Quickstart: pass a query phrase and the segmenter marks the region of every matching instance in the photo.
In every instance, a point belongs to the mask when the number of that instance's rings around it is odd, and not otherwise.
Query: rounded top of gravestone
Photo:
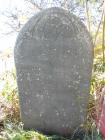
[[[67,11],[63,9],[55,7],[44,10],[34,16],[28,21],[20,32],[16,43],[15,50],[15,56],[19,58],[20,58],[20,62],[26,56],[27,58],[26,54],[23,58],[23,54],[24,54],[26,50],[27,53],[27,46],[21,44],[23,43],[23,44],[27,42],[28,43],[30,39],[32,42],[32,43],[30,44],[30,50],[28,50],[29,52],[31,49],[31,45],[32,44],[34,40],[35,44],[37,43],[35,42],[39,42],[40,45],[46,44],[46,47],[50,42],[50,45],[57,42],[62,43],[69,41],[67,40],[71,40],[71,41],[74,45],[76,42],[82,45],[82,47],[87,46],[87,52],[89,48],[92,51],[92,42],[89,40],[91,39],[89,34],[86,28],[79,18]],[[21,51],[24,50],[24,52]],[[19,52],[21,53],[18,53]],[[19,59],[18,60],[19,62]]]

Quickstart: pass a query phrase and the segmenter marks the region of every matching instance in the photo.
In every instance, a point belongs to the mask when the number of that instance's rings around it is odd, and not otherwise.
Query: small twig
[[[34,0],[24,0],[30,3],[35,7],[33,8],[36,8],[41,11],[43,8],[37,4]]]
[[[94,46],[95,46],[96,40],[99,32],[100,26],[101,25],[104,13],[103,11],[102,14],[97,30],[95,36],[94,42]]]
[[[85,3],[86,10],[87,20],[88,27],[89,33],[91,32],[90,25],[90,19],[89,12],[88,1],[86,0]]]
[[[103,23],[103,27],[102,40],[102,47],[103,59],[103,67],[105,63],[105,59],[104,61],[105,58],[104,51],[104,47],[105,43],[104,45],[105,40],[104,42],[105,34],[105,13],[104,16]]]

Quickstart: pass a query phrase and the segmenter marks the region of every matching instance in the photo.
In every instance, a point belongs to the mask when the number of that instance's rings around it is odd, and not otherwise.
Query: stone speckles
[[[21,118],[24,124],[24,128],[37,129],[37,130],[47,134],[58,134],[64,136],[68,136],[85,120],[86,116],[86,110],[88,98],[90,81],[91,76],[93,53],[93,48],[90,36],[85,27],[78,18],[73,15],[62,9],[56,8],[52,8],[43,11],[29,20],[29,22],[24,26],[19,35],[16,43],[15,50],[15,61],[17,74],[17,78],[19,93],[20,104],[21,114]]]

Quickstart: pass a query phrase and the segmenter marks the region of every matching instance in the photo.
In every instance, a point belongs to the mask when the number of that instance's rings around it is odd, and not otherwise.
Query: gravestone
[[[86,109],[88,101],[89,90],[91,75],[92,67],[93,51],[93,47],[90,35],[85,27],[77,17],[66,11],[62,9],[58,8],[50,8],[39,13],[30,19],[23,28],[20,32],[17,40],[14,52],[17,75],[17,77],[21,114],[21,118],[24,124],[24,128],[29,129],[35,129],[42,132],[46,134],[56,134],[64,136],[68,136],[84,122],[86,118]]]

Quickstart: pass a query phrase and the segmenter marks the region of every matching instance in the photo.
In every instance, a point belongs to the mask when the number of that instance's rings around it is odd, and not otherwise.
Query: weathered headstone
[[[30,19],[21,31],[18,37],[15,48],[15,61],[17,73],[17,77],[19,93],[21,116],[25,128],[34,128],[37,130],[47,134],[59,134],[65,136],[69,135],[82,123],[83,123],[86,117],[86,109],[88,100],[90,80],[91,76],[93,54],[93,47],[91,39],[85,27],[77,17],[73,15],[62,9],[56,8],[51,8],[41,12]]]

